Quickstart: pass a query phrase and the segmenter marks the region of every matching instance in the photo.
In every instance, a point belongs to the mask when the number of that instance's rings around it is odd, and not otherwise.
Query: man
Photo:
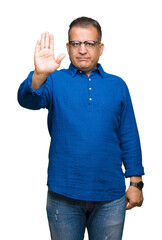
[[[54,53],[54,37],[47,32],[41,35],[41,40],[37,41],[34,58],[35,66],[35,70],[29,73],[28,77],[20,86],[18,93],[18,100],[21,106],[30,109],[36,110],[42,108],[48,108],[48,127],[51,138],[49,154],[48,180],[47,213],[51,236],[51,239],[58,240],[83,240],[86,226],[90,240],[118,240],[122,238],[126,209],[130,209],[136,206],[141,206],[143,201],[142,187],[143,187],[142,177],[144,170],[142,163],[141,150],[139,136],[132,104],[128,88],[124,80],[114,75],[106,73],[98,62],[104,50],[104,45],[101,41],[101,28],[98,22],[90,18],[82,17],[74,20],[70,25],[69,32],[69,41],[67,44],[67,49],[71,63],[68,69],[57,70],[66,54],[61,54],[55,60]],[[130,177],[131,184],[125,194],[125,177]],[[122,169],[122,162],[126,170],[124,175]]]

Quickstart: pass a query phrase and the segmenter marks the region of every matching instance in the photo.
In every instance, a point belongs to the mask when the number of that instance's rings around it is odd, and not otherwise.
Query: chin
[[[79,69],[83,68],[81,69],[86,69],[90,67],[88,63],[87,65],[87,62],[81,61],[82,62],[76,63],[76,65]]]

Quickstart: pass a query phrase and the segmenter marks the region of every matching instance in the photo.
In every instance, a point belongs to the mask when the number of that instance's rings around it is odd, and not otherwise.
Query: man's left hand
[[[140,190],[137,188],[133,186],[129,186],[128,190],[126,192],[126,210],[129,210],[137,206],[140,207],[141,207],[144,199],[143,197],[143,193],[142,190]]]

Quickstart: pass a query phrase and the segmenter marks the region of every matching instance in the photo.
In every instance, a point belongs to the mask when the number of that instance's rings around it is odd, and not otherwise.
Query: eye
[[[80,42],[78,41],[73,41],[72,40],[71,45],[75,47],[80,46]]]
[[[87,46],[93,47],[96,43],[97,42],[91,41],[86,41],[85,44]]]

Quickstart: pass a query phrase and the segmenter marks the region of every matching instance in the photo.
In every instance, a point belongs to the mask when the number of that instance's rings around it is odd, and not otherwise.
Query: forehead
[[[70,31],[70,40],[72,41],[77,40],[79,41],[94,40],[96,41],[98,36],[98,33],[96,28],[92,26],[84,27],[79,27],[75,26],[77,27],[72,27]]]

